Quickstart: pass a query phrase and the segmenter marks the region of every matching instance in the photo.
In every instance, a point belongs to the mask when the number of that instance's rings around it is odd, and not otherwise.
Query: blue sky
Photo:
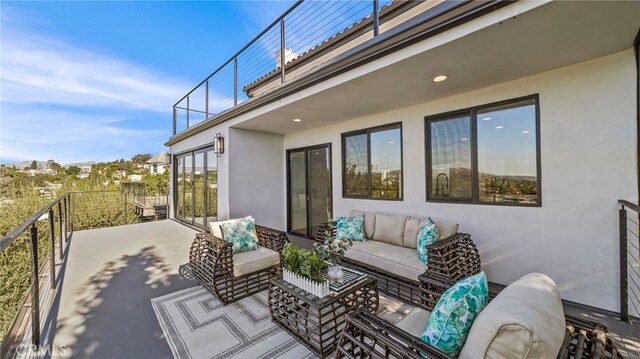
[[[276,1],[120,2],[19,2],[1,1],[0,9],[0,163],[37,159],[41,160],[54,159],[61,163],[92,160],[99,161],[128,158],[138,153],[156,153],[165,149],[163,145],[172,132],[171,106],[202,79],[232,55],[289,7],[294,1]]]

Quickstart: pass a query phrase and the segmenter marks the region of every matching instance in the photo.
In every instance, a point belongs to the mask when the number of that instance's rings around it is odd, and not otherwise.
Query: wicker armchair
[[[412,335],[384,320],[367,312],[357,311],[348,315],[345,327],[338,341],[336,358],[412,358],[419,359],[427,357],[433,359],[455,359],[455,358],[424,342],[419,338]],[[607,335],[607,327],[602,324],[583,320],[569,315],[565,315],[567,325],[563,344],[556,359],[601,358],[624,359]],[[424,294],[431,311],[444,291],[451,287],[455,282],[445,277],[433,274],[420,276],[421,282],[427,281],[426,290]],[[494,293],[490,298],[496,297]]]
[[[480,257],[478,251],[469,234],[463,233],[456,233],[427,247],[429,262],[427,273],[436,273],[452,279],[457,280],[476,274],[480,272]],[[378,287],[379,291],[408,303],[428,309],[421,283],[417,280],[411,280],[386,271],[366,263],[359,262],[346,257],[342,261],[344,266],[350,268],[361,271],[377,278]],[[329,225],[333,225],[332,235],[335,236],[336,221],[320,225],[316,233],[315,241],[322,242]]]
[[[271,278],[281,277],[282,273],[280,262],[245,274],[234,275],[234,256],[232,252],[232,245],[208,232],[197,233],[191,246],[189,259],[192,273],[196,280],[205,288],[220,299],[224,304],[228,304],[261,291],[268,289]],[[280,254],[285,244],[289,242],[288,238],[284,232],[256,225],[256,232],[259,246],[267,248]]]

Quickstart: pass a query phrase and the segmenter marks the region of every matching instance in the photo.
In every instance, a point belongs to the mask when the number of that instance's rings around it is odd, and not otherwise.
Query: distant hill
[[[10,167],[14,166],[18,169],[30,169],[31,167],[32,161],[22,161],[24,162],[19,162],[7,164],[6,166]],[[61,166],[67,168],[71,166],[75,166],[79,167],[84,166],[90,166],[96,163],[95,161],[84,161],[86,162],[81,162],[64,164]],[[38,165],[38,169],[46,169],[50,167],[47,161],[37,161]]]

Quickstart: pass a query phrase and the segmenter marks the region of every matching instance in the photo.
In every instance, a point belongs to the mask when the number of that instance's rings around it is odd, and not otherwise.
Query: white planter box
[[[302,276],[295,273],[291,272],[284,268],[283,269],[283,280],[312,294],[320,298],[326,297],[329,293],[329,282],[325,281],[323,284],[319,284],[308,279]]]

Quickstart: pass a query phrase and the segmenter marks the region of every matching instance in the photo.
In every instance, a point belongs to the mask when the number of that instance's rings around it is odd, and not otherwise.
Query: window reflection
[[[430,198],[437,199],[463,199],[470,200],[472,196],[472,181],[470,117],[466,115],[458,115],[431,122],[431,171],[432,175],[430,193]]]

